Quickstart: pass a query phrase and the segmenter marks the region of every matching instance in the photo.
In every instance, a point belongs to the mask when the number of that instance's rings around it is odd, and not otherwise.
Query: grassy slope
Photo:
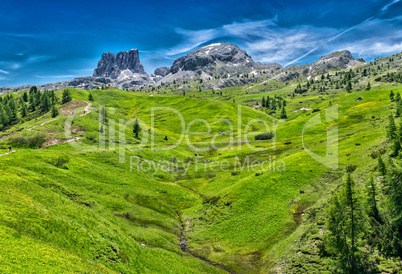
[[[12,254],[32,254],[33,247],[40,251],[37,256],[42,258],[51,252],[60,256],[52,256],[47,265],[49,270],[60,271],[79,269],[93,269],[128,272],[160,271],[165,272],[221,271],[182,252],[178,246],[180,226],[175,209],[183,215],[189,247],[195,253],[237,271],[248,272],[265,271],[271,268],[274,261],[284,255],[293,246],[292,242],[300,233],[292,214],[328,198],[327,193],[339,185],[345,165],[357,165],[359,175],[374,169],[375,161],[367,156],[384,144],[384,120],[389,111],[389,89],[398,90],[395,86],[385,86],[357,93],[339,93],[298,95],[294,98],[287,97],[289,120],[278,125],[275,149],[270,142],[252,142],[253,146],[262,149],[255,151],[242,144],[240,149],[226,146],[232,141],[228,135],[218,134],[230,130],[225,123],[211,123],[215,120],[225,118],[233,122],[237,141],[237,104],[232,103],[232,97],[237,102],[260,99],[268,94],[258,93],[248,94],[237,88],[224,89],[225,97],[194,91],[194,95],[206,98],[191,98],[179,96],[157,96],[113,90],[92,92],[95,98],[94,109],[89,115],[75,119],[73,127],[85,132],[74,134],[82,138],[79,150],[75,150],[68,143],[37,150],[18,148],[16,153],[1,158],[1,233],[16,243],[0,253],[1,257],[10,258],[0,265],[0,269],[16,269],[17,265],[30,264],[29,260]],[[118,147],[103,151],[98,151],[98,110],[102,104],[115,108],[114,114],[107,109],[108,118],[119,119],[138,118],[151,129],[151,107],[159,106],[176,108],[182,113],[187,125],[192,119],[204,118],[213,126],[207,135],[194,134],[187,138],[201,147],[206,147],[215,133],[221,150],[200,152],[197,163],[185,144],[165,153],[152,150],[149,143],[141,151],[136,151],[136,141],[129,132],[125,149],[127,162],[119,164]],[[302,150],[301,135],[303,125],[315,114],[292,111],[303,106],[324,109],[329,106],[329,99],[333,105],[339,104],[339,170],[331,171],[315,161]],[[180,137],[181,128],[179,119],[169,111],[159,111],[155,117],[154,135],[157,148],[174,144]],[[134,170],[130,173],[129,156],[140,156],[142,160],[170,160],[172,156],[181,160],[191,157],[189,172],[182,176],[176,170],[142,172]],[[274,158],[277,163],[286,163],[286,173],[281,169],[255,176],[257,171],[246,169],[232,176],[235,156],[262,161]],[[305,143],[313,152],[325,154],[325,128],[321,126],[306,132]],[[242,127],[252,119],[262,119],[270,125],[279,122],[263,112],[242,107]],[[59,134],[63,132],[65,116],[37,130]],[[14,128],[28,128],[50,119],[48,114]],[[212,164],[226,159],[230,166],[226,171],[215,171]],[[58,168],[53,165],[61,154],[69,157],[69,162]],[[86,100],[88,92],[73,90],[75,100]],[[267,95],[288,94],[294,87],[290,86]],[[200,123],[192,125],[191,131],[206,131],[206,127]],[[256,122],[250,138],[262,129],[261,123]],[[106,140],[110,140],[110,128],[105,124]],[[360,103],[354,100],[359,96],[364,99]],[[8,144],[6,139],[2,144],[4,149]],[[66,252],[77,255],[65,256]],[[162,140],[167,135],[170,141]],[[213,161],[204,165],[204,160]]]

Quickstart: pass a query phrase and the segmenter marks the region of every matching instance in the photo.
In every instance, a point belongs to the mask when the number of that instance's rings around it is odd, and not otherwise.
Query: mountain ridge
[[[79,77],[70,80],[53,83],[38,85],[40,90],[48,90],[64,88],[76,88],[86,90],[100,88],[105,84],[127,90],[137,89],[146,86],[157,86],[179,81],[200,79],[201,80],[209,80],[216,79],[215,83],[210,83],[206,88],[218,89],[229,86],[243,85],[255,81],[255,77],[263,74],[266,79],[274,78],[282,82],[289,81],[302,76],[310,77],[324,73],[334,69],[343,69],[361,63],[361,61],[356,60],[348,50],[336,51],[322,57],[314,63],[284,67],[276,63],[263,64],[259,62],[255,62],[247,52],[234,44],[225,42],[206,45],[196,49],[186,55],[177,58],[170,67],[162,67],[156,68],[153,74],[148,75],[140,61],[138,48],[116,53],[110,52],[103,53],[94,71],[93,76]],[[31,85],[25,85],[16,87],[0,87],[0,93],[30,89]]]

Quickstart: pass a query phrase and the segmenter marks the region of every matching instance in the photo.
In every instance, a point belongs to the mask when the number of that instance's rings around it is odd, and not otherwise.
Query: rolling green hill
[[[400,68],[387,67],[369,75],[363,75],[363,65],[352,70],[354,83],[351,91],[345,92],[346,85],[338,84],[339,78],[348,76],[349,70],[337,72],[318,80],[304,92],[298,92],[299,84],[304,88],[305,79],[282,83],[270,80],[247,86],[226,88],[219,91],[198,90],[196,83],[184,92],[171,86],[135,92],[112,89],[88,91],[69,89],[72,101],[63,104],[63,90],[56,91],[52,103],[60,114],[52,119],[52,111],[42,111],[43,100],[23,118],[20,112],[26,102],[21,101],[24,91],[3,96],[3,102],[15,102],[18,114],[13,121],[3,126],[0,144],[0,235],[4,246],[0,252],[0,272],[94,272],[116,272],[209,273],[229,271],[243,273],[269,272],[342,271],[335,265],[336,255],[322,254],[327,233],[328,210],[331,199],[344,185],[346,170],[350,170],[358,188],[363,189],[370,176],[382,178],[378,172],[378,155],[382,154],[385,162],[398,165],[401,160],[389,156],[391,143],[386,134],[389,116],[397,112],[398,104],[390,101],[390,92],[402,94],[402,85],[390,77],[389,72]],[[378,271],[395,273],[401,270],[400,258],[384,255],[373,246],[367,257]],[[262,99],[269,97],[279,104],[286,102],[286,119],[281,119],[281,108],[261,107]],[[267,132],[275,134],[270,140],[256,140],[256,135]],[[137,118],[141,129],[138,140],[134,135],[133,126]],[[368,69],[382,65],[378,64],[365,64]],[[326,138],[336,130],[336,139]],[[10,144],[15,152],[7,154]],[[93,96],[93,103],[88,101],[89,94]],[[384,201],[380,209],[387,209]],[[398,128],[401,121],[395,117]],[[381,200],[388,200],[383,194]]]

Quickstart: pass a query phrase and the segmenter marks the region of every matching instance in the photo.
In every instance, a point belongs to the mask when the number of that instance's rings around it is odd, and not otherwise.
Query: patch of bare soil
[[[49,137],[39,148],[41,149],[50,146],[64,143],[71,142],[75,141],[79,139],[79,137],[73,137],[69,139],[64,139]]]
[[[59,106],[59,111],[60,115],[69,115],[73,114],[76,109],[84,106],[87,105],[86,102],[80,101],[72,101],[70,102],[65,104],[60,107]]]

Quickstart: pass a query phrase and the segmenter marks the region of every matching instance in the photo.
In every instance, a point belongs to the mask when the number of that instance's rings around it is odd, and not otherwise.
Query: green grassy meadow
[[[353,176],[358,184],[364,185],[368,174],[376,170],[377,160],[369,156],[374,152],[389,147],[385,134],[387,117],[394,110],[389,98],[390,90],[402,93],[402,85],[381,83],[370,90],[346,92],[342,89],[331,89],[324,93],[316,91],[292,96],[296,83],[285,84],[275,81],[251,86],[224,88],[222,96],[209,90],[199,92],[196,88],[189,89],[184,97],[181,91],[158,93],[124,91],[116,89],[86,91],[70,89],[74,102],[82,102],[75,115],[60,115],[53,121],[32,131],[28,129],[52,119],[49,112],[3,130],[2,136],[17,132],[0,142],[0,154],[6,153],[10,144],[16,152],[0,157],[0,233],[3,244],[0,253],[0,273],[44,272],[119,273],[217,273],[225,271],[180,250],[181,225],[176,212],[182,217],[188,251],[237,273],[284,272],[283,259],[292,257],[302,237],[314,227],[317,238],[324,224],[320,222],[311,224],[305,212],[324,207],[333,192],[342,184],[347,166],[356,166]],[[253,107],[263,96],[285,97],[288,119],[280,119],[277,114],[268,115],[265,110]],[[306,150],[323,158],[327,152],[327,133],[335,127],[338,131],[338,157],[329,163],[315,161]],[[88,100],[89,91],[95,99],[90,114],[77,118]],[[275,131],[274,140],[256,141],[253,136],[267,131]],[[331,107],[337,108],[337,121],[325,121],[325,112]],[[132,129],[134,119],[139,120],[142,129],[139,140],[135,138]],[[302,132],[303,128],[313,117],[322,123]],[[38,144],[56,139],[58,144],[39,148]],[[30,146],[18,140],[37,138],[38,142]],[[106,113],[105,124],[98,122],[103,106]],[[330,265],[324,263],[320,271],[331,271]],[[78,137],[77,141],[66,143],[62,140]],[[22,93],[13,93],[16,99]],[[333,170],[327,164],[337,165]],[[264,87],[270,91],[259,92]],[[61,96],[61,89],[55,95]]]

